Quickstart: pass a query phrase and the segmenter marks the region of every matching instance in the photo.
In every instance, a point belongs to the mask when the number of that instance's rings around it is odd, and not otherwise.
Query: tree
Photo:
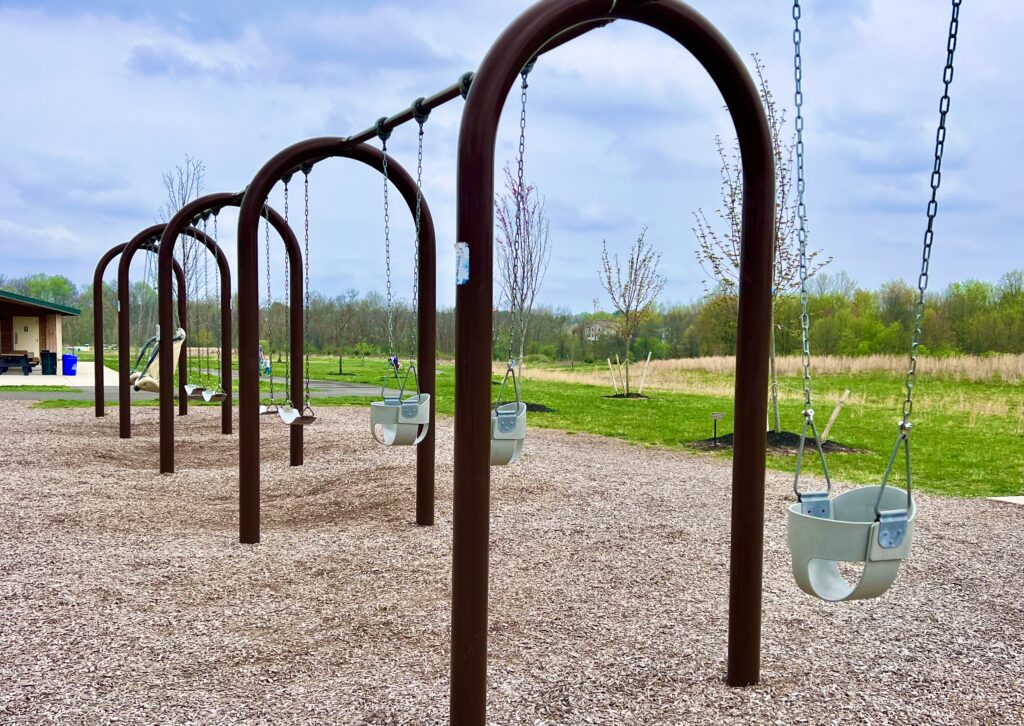
[[[535,186],[521,183],[513,176],[510,166],[505,166],[505,189],[494,201],[497,222],[498,270],[503,296],[508,305],[509,345],[513,345],[512,340],[518,339],[517,366],[521,370],[527,335],[534,304],[546,273],[550,257],[549,225],[543,199],[539,197]]]
[[[796,292],[800,286],[800,262],[797,234],[799,223],[793,192],[794,140],[783,140],[785,124],[785,110],[779,108],[767,83],[764,66],[757,54],[753,54],[760,96],[766,112],[772,143],[776,174],[776,198],[774,267],[772,293],[770,356],[771,399],[775,432],[781,431],[778,397],[778,380],[775,362],[776,307],[779,300]],[[714,211],[725,229],[720,231],[710,222],[701,208],[694,212],[695,224],[692,230],[697,239],[696,257],[703,270],[715,280],[714,290],[704,283],[707,294],[736,295],[738,286],[742,221],[743,171],[738,139],[734,140],[728,152],[721,136],[716,136],[716,145],[721,164],[721,188],[722,206]],[[831,261],[831,257],[820,260],[821,250],[807,249],[807,277],[811,277]]]
[[[630,395],[629,376],[631,345],[636,330],[652,312],[654,303],[666,284],[666,278],[657,273],[662,255],[647,244],[646,237],[647,227],[641,231],[630,252],[623,276],[623,268],[617,255],[609,259],[606,240],[602,240],[602,261],[601,282],[619,316],[616,320],[618,330],[625,343],[626,353],[624,386],[626,397]]]
[[[186,204],[199,196],[203,193],[206,169],[203,161],[187,154],[183,163],[161,174],[167,197],[165,202],[158,210],[159,221],[166,223]],[[199,302],[196,291],[200,289],[200,280],[202,276],[202,255],[209,254],[204,246],[186,237],[176,250],[181,253],[186,285],[188,292],[189,318],[191,327],[198,327],[195,311]],[[220,291],[214,291],[214,296],[218,296]]]

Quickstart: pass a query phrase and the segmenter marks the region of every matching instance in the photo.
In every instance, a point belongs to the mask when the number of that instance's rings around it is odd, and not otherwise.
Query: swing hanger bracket
[[[421,126],[428,120],[431,111],[423,105],[427,98],[421,96],[414,100],[411,106],[414,120]]]
[[[391,137],[392,129],[387,126],[388,116],[381,116],[375,123],[374,128],[377,136],[381,141],[385,142]]]

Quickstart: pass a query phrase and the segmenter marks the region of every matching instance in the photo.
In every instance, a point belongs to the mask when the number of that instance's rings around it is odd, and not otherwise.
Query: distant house
[[[589,342],[595,342],[604,337],[615,335],[617,331],[617,326],[615,322],[609,320],[599,319],[584,323],[584,337]]]
[[[75,308],[45,301],[7,291],[0,290],[0,354],[17,353],[27,354],[34,364],[38,364],[41,351],[57,352],[58,360],[63,347],[63,316],[80,316],[81,311]]]

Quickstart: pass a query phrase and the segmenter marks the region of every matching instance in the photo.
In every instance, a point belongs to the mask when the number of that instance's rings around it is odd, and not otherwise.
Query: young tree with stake
[[[520,183],[509,166],[505,166],[505,189],[495,200],[497,231],[496,239],[498,248],[497,263],[502,294],[508,305],[508,323],[513,340],[517,340],[516,373],[520,375],[530,320],[535,302],[546,273],[550,257],[549,223],[545,211],[544,202],[533,185]]]
[[[796,232],[798,225],[796,202],[793,197],[793,163],[794,141],[782,139],[786,121],[784,110],[780,110],[767,83],[763,64],[755,53],[753,58],[758,79],[759,92],[766,111],[772,142],[776,173],[775,259],[772,290],[770,357],[770,388],[774,431],[781,432],[778,395],[778,378],[776,368],[775,315],[779,302],[786,296],[795,293],[800,288],[800,258]],[[738,141],[728,151],[720,135],[716,137],[716,145],[721,164],[721,190],[722,206],[714,210],[724,230],[717,229],[700,208],[694,213],[695,225],[692,230],[697,240],[696,257],[702,268],[714,281],[714,289],[704,288],[707,293],[736,297],[738,287],[742,219],[743,173]],[[822,250],[807,250],[808,279],[832,261],[832,257],[820,259]]]
[[[653,311],[653,305],[666,284],[666,278],[657,272],[661,259],[661,253],[654,250],[646,241],[646,226],[631,248],[624,270],[617,255],[609,257],[606,240],[602,240],[602,261],[601,282],[619,316],[617,322],[618,331],[626,346],[624,392],[627,398],[630,394],[629,370],[632,339],[636,330]]]

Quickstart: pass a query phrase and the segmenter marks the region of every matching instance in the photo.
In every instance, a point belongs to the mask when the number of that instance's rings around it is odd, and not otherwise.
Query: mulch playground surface
[[[157,410],[133,409],[134,439],[118,440],[116,416],[96,419],[90,409],[33,410],[27,402],[1,402],[5,433],[0,439],[0,723],[265,723],[438,724],[447,722],[450,598],[452,421],[439,421],[437,525],[420,529],[413,524],[414,451],[380,448],[369,439],[367,410],[351,408],[321,409],[319,422],[307,429],[307,466],[287,467],[287,433],[276,419],[262,420],[263,544],[237,545],[237,437],[219,435],[219,410],[200,408],[177,422],[177,475],[157,475]],[[793,584],[785,541],[785,509],[791,498],[791,476],[768,473],[762,684],[733,690],[723,684],[727,623],[730,463],[719,458],[647,448],[593,436],[531,429],[521,462],[493,471],[489,699],[488,721],[495,724],[1024,724],[1024,506],[917,495],[919,511],[914,551],[892,590],[881,600],[831,605],[806,596]]]

